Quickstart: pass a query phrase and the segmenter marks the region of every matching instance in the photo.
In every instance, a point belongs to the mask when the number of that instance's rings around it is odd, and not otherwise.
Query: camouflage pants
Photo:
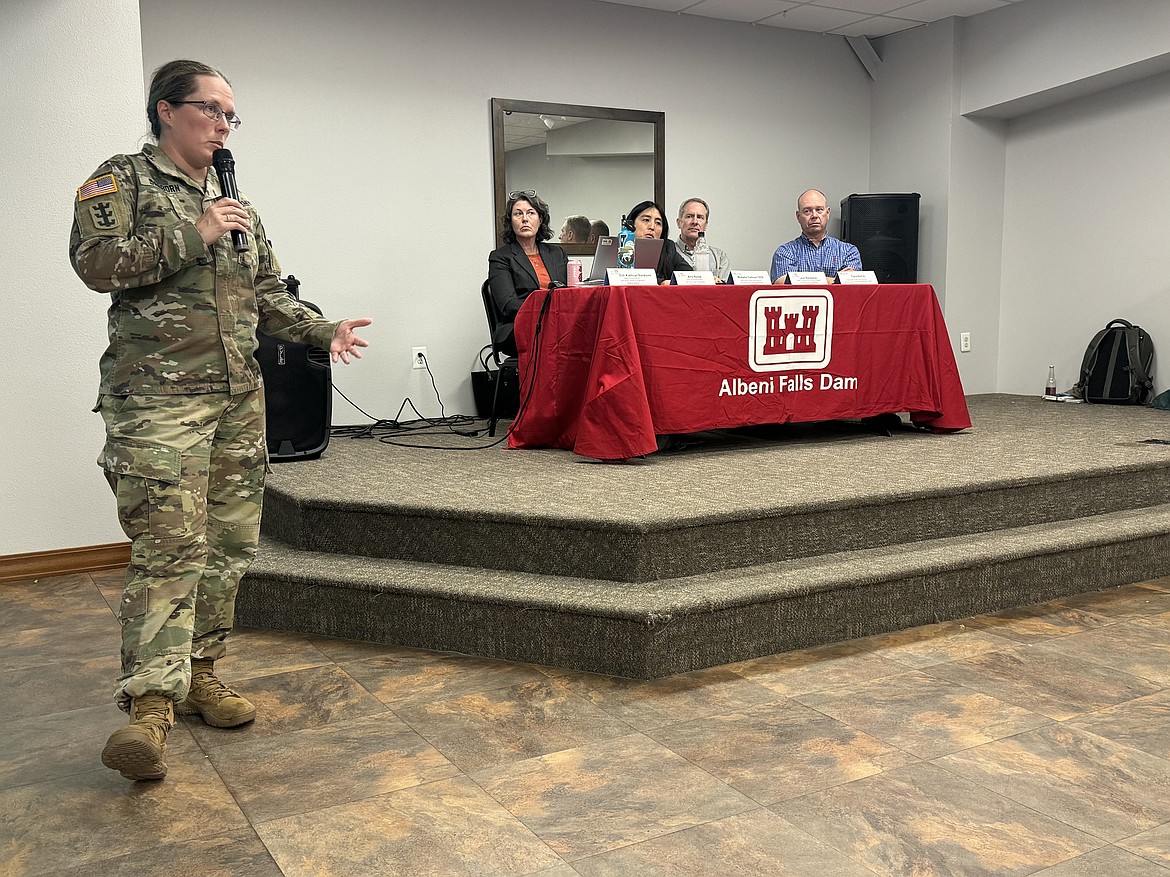
[[[190,682],[190,657],[219,658],[226,653],[225,640],[232,627],[238,583],[256,554],[266,466],[263,390],[237,394],[103,396],[99,408],[106,425],[106,443],[98,461],[115,493],[121,526],[133,545],[120,610],[122,641],[122,673],[114,694],[119,705],[128,710],[131,697],[161,693],[178,701],[185,698]]]

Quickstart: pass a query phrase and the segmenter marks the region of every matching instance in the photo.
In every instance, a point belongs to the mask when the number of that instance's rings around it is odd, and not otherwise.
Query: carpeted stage
[[[687,447],[626,464],[600,464],[560,451],[406,449],[368,439],[334,438],[321,460],[277,465],[268,485],[261,554],[240,590],[237,623],[648,678],[999,609],[1170,574],[1170,445],[1145,440],[1170,440],[1170,413],[1147,408],[1054,403],[1030,396],[969,396],[973,430],[938,436],[905,426],[887,436],[844,422],[700,434]],[[425,442],[469,449],[487,442],[453,435]]]

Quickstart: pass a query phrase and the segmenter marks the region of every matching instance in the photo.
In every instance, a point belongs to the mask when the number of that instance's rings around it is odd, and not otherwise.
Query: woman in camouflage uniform
[[[110,157],[78,191],[69,251],[76,274],[92,289],[111,297],[108,319],[109,346],[101,358],[100,410],[108,436],[99,461],[116,496],[121,525],[131,541],[131,558],[121,605],[122,671],[116,690],[117,703],[130,713],[130,724],[109,737],[102,762],[131,779],[161,779],[167,772],[164,756],[175,709],[220,727],[240,726],[256,717],[253,705],[221,682],[213,671],[232,626],[237,587],[256,552],[266,465],[263,389],[255,354],[257,329],[288,341],[319,346],[347,364],[367,344],[352,331],[370,320],[327,321],[288,294],[258,215],[248,200],[225,198],[211,158],[240,124],[231,87],[219,71],[195,61],[172,61],[153,75],[146,111],[158,146],[148,143],[139,154]],[[247,232],[247,250],[234,250],[231,231]]]

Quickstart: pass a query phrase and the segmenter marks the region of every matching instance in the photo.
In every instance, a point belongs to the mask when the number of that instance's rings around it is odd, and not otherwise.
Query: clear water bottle
[[[635,236],[633,226],[623,214],[618,239],[618,266],[624,268],[632,268],[634,263],[634,242]]]
[[[1048,371],[1045,390],[1045,395],[1050,396],[1057,396],[1057,386],[1054,366],[1050,364]]]
[[[692,261],[695,271],[700,272],[713,272],[714,268],[714,262],[710,248],[705,239],[705,232],[700,232],[694,249],[692,255]]]

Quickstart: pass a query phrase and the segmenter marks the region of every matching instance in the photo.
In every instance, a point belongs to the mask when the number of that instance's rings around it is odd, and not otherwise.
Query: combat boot
[[[152,780],[165,778],[168,769],[164,759],[167,737],[174,723],[173,700],[161,695],[145,695],[132,699],[130,713],[130,724],[114,732],[109,738],[102,754],[102,763],[109,768],[117,770],[128,780]]]
[[[177,705],[177,711],[182,715],[200,715],[205,723],[215,727],[224,728],[236,727],[254,720],[256,713],[254,705],[221,682],[214,673],[214,660],[204,658],[193,658],[191,685],[186,699]]]

